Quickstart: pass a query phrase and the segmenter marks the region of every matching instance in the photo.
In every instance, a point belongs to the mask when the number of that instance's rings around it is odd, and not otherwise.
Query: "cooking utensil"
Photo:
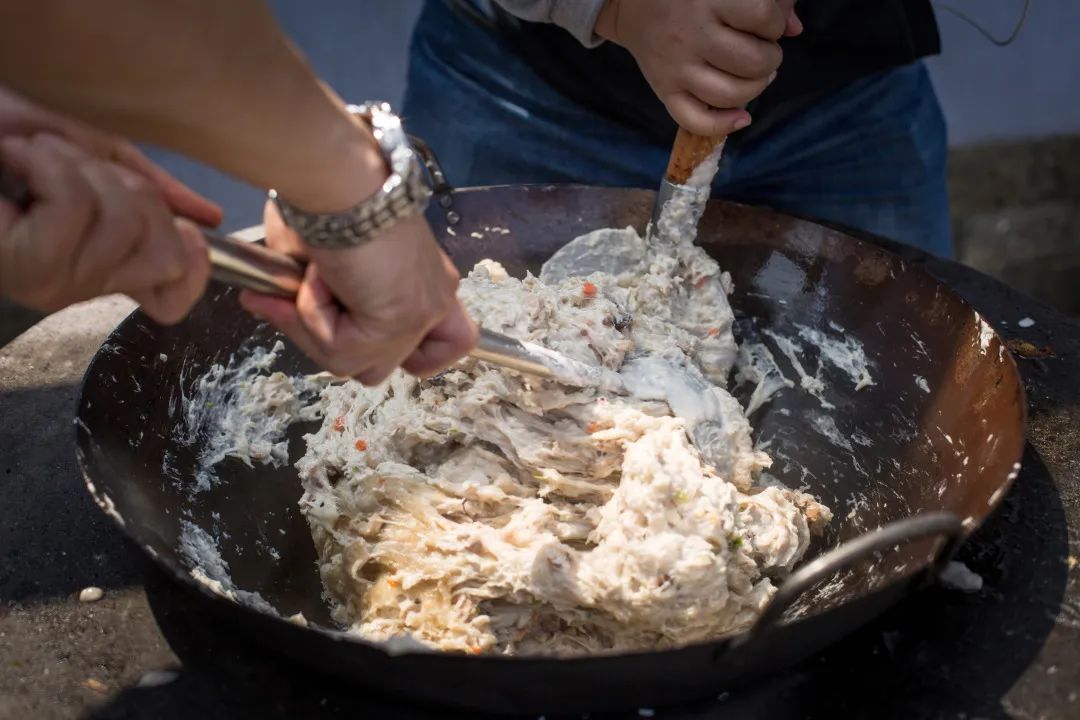
[[[654,707],[705,697],[807,657],[869,620],[932,578],[959,538],[975,529],[999,504],[1014,477],[1024,442],[1024,396],[1014,362],[997,337],[968,304],[921,269],[873,246],[815,224],[756,208],[712,200],[701,221],[699,242],[733,277],[738,336],[753,340],[763,329],[797,337],[797,325],[862,343],[876,384],[857,391],[847,377],[826,366],[821,375],[832,412],[798,387],[782,391],[754,416],[755,434],[777,461],[770,472],[792,487],[804,486],[835,510],[837,516],[749,631],[677,649],[569,659],[473,656],[417,651],[407,645],[370,643],[335,631],[324,602],[309,529],[297,506],[301,486],[292,467],[250,467],[229,459],[216,468],[222,484],[192,498],[191,486],[200,448],[178,439],[179,403],[203,372],[245,348],[274,342],[273,332],[238,310],[234,290],[210,291],[182,324],[163,329],[136,312],[120,325],[94,359],[84,380],[76,425],[79,459],[93,496],[135,542],[176,581],[194,588],[208,617],[241,628],[256,641],[352,684],[427,702],[506,712],[545,714]],[[515,276],[534,271],[567,240],[597,227],[646,226],[656,194],[645,191],[562,186],[462,189],[454,197],[461,219],[453,236],[445,233],[445,213],[434,207],[428,217],[456,266],[465,271],[482,258],[498,259]],[[284,616],[303,611],[308,628],[224,599],[192,580],[188,562],[176,546],[184,521],[214,532],[236,588],[257,593]],[[308,373],[315,368],[289,345],[276,366],[285,373]],[[801,361],[813,373],[817,357],[808,343]],[[491,226],[507,228],[508,234],[484,233]],[[296,427],[293,442],[310,427]]]
[[[226,284],[286,298],[296,298],[306,267],[298,260],[260,245],[242,241],[209,229],[203,229],[202,233],[208,245],[213,278]],[[609,369],[580,362],[535,343],[516,339],[481,328],[477,346],[470,351],[469,356],[489,363],[575,387],[597,387],[607,392],[623,394],[627,391],[619,375]],[[24,181],[0,165],[0,195],[25,210],[32,202],[32,196]]]
[[[579,244],[564,246],[555,252],[545,264],[541,278],[545,283],[554,284],[571,277],[584,277],[595,272],[618,274],[627,272],[635,266],[637,258],[628,254],[622,238],[617,235],[600,235],[589,245]],[[675,139],[666,171],[660,185],[648,230],[647,242],[674,242],[672,238],[664,237],[661,231],[660,218],[663,207],[670,201],[681,195],[696,195],[696,191],[686,186],[693,172],[716,148],[724,143],[726,136],[707,137],[698,136],[680,128]]]

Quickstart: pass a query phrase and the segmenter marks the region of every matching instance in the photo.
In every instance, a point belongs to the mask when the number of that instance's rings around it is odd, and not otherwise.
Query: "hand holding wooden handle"
[[[694,170],[715,148],[726,140],[726,136],[714,136],[710,137],[695,135],[684,129],[680,128],[675,140],[664,179],[673,184],[680,185],[686,184]]]

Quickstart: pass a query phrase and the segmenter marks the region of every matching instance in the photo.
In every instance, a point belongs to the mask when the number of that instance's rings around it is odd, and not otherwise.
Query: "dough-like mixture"
[[[687,243],[661,254],[645,253],[638,269],[617,277],[598,274],[548,287],[535,278],[513,279],[496,262],[482,261],[462,283],[460,295],[471,313],[489,329],[543,344],[579,360],[619,369],[656,356],[696,377],[707,413],[693,422],[674,416],[667,403],[564,387],[470,360],[434,379],[421,382],[398,372],[383,386],[368,389],[352,381],[327,387],[320,398],[323,426],[307,439],[307,453],[297,464],[306,490],[300,502],[313,530],[323,581],[338,621],[372,640],[408,635],[435,648],[469,652],[574,654],[671,646],[710,638],[749,626],[775,592],[774,579],[787,573],[806,551],[812,532],[828,522],[832,513],[812,497],[761,478],[770,458],[752,447],[751,428],[740,405],[723,387],[737,354],[727,296],[731,281],[703,251]],[[597,231],[625,233],[628,247],[641,247],[634,229]]]
[[[489,329],[545,345],[578,360],[622,371],[636,391],[633,398],[571,388],[469,360],[433,379],[420,382],[399,371],[381,387],[366,388],[352,381],[327,386],[307,413],[322,414],[322,428],[306,437],[307,452],[297,464],[305,490],[300,502],[312,529],[324,585],[336,620],[370,640],[409,637],[437,649],[478,653],[567,655],[673,646],[712,638],[750,625],[775,593],[774,581],[789,572],[805,553],[812,534],[831,520],[831,512],[808,494],[791,490],[762,474],[771,459],[754,448],[745,411],[724,387],[740,354],[733,336],[729,277],[692,241],[698,210],[683,207],[688,231],[666,225],[677,242],[645,242],[633,229],[596,231],[573,242],[591,245],[613,232],[636,266],[619,276],[601,273],[547,285],[536,277],[513,278],[496,262],[481,261],[461,284],[460,295],[473,317]],[[278,372],[246,387],[264,394],[293,381]],[[743,350],[739,376],[764,384],[766,374],[752,372],[753,353]],[[779,388],[774,379],[752,402]],[[281,408],[254,398],[246,406]]]

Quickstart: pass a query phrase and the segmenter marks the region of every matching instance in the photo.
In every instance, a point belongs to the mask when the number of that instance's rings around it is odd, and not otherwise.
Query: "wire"
[[[993,44],[999,47],[1006,47],[1014,42],[1025,25],[1032,0],[1024,0],[1023,10],[1017,23],[1011,34],[1003,40],[995,37],[987,30],[967,14],[952,5],[936,2],[930,3],[936,8],[951,13],[975,29]]]

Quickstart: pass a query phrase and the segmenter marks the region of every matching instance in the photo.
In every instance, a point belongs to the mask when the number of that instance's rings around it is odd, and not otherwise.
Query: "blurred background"
[[[999,48],[947,8],[965,13],[998,40],[1010,37],[1024,9],[1024,0],[954,0],[936,5],[944,53],[928,63],[949,124],[951,146],[950,177],[958,259],[1074,314],[1080,314],[1080,151],[1080,45],[1073,33],[1080,24],[1080,3],[1076,0],[1034,0],[1015,42]],[[321,0],[317,3],[275,0],[271,3],[284,27],[320,73],[347,100],[385,99],[397,104],[403,93],[409,35],[423,0]],[[181,158],[151,150],[152,155],[189,184],[224,205],[227,229],[234,230],[261,222],[262,193]]]

